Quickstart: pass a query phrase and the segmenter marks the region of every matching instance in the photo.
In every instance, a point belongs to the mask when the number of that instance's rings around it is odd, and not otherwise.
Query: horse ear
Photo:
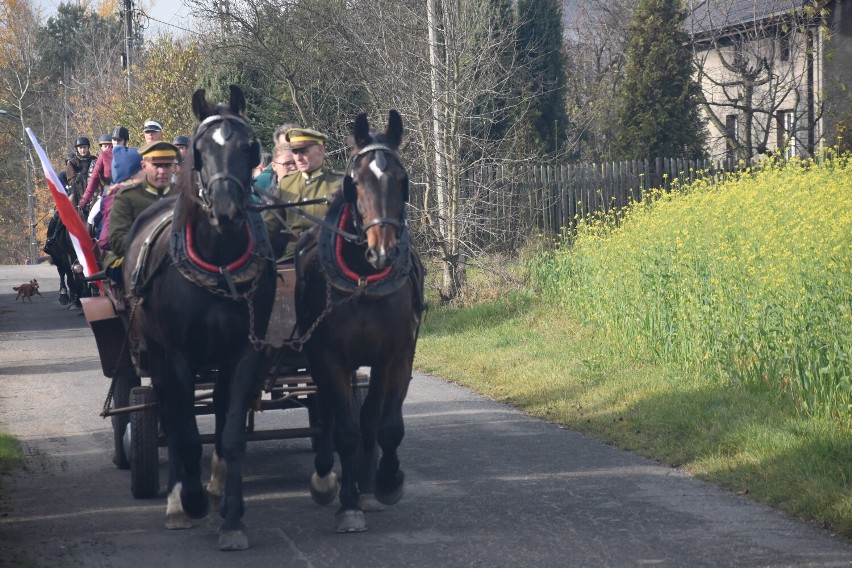
[[[200,122],[206,118],[207,107],[206,96],[206,92],[203,88],[195,91],[192,98],[192,109],[193,113]]]
[[[237,115],[243,115],[246,105],[245,97],[241,89],[235,85],[229,85],[230,93],[230,101],[229,105],[232,112]]]
[[[397,150],[402,140],[403,130],[402,120],[400,115],[395,109],[391,109],[389,112],[387,128],[385,134],[388,145]]]
[[[353,135],[356,148],[361,148],[367,146],[370,141],[369,124],[366,113],[362,113],[357,116],[354,125]]]
[[[348,203],[354,204],[357,198],[357,194],[355,184],[351,176],[346,175],[343,180],[342,188],[343,192],[344,200]]]

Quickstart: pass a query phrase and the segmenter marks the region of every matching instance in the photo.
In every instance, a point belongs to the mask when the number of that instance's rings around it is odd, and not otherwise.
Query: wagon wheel
[[[113,463],[120,469],[130,469],[130,463],[125,451],[123,441],[126,428],[129,421],[128,414],[118,414],[111,417],[112,421],[114,440],[114,452]],[[122,373],[117,377],[113,396],[113,408],[116,409],[128,406],[129,402],[130,393],[133,388],[139,386],[141,381],[135,374],[127,373]]]
[[[157,412],[155,408],[131,412],[129,426],[130,438],[131,494],[138,499],[151,498],[157,496],[159,489],[159,458],[158,454],[159,436]],[[137,405],[153,403],[158,401],[152,387],[136,387],[131,390],[129,399],[130,405]]]

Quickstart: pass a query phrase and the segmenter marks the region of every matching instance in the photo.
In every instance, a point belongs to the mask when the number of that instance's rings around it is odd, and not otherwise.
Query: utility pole
[[[125,65],[127,80],[127,89],[129,94],[131,90],[131,66],[133,59],[132,53],[133,51],[133,0],[124,0],[125,35]]]

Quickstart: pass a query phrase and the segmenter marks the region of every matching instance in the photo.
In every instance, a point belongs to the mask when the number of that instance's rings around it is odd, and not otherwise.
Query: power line
[[[151,21],[173,28],[190,33],[190,34],[197,35],[197,31],[188,29],[153,17],[144,12],[142,9],[136,10],[145,18]],[[145,25],[144,28],[148,28]]]

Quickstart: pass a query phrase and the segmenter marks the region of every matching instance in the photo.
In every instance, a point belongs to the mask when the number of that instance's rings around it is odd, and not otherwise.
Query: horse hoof
[[[396,476],[395,476],[393,485],[386,487],[382,487],[383,484],[379,483],[375,495],[376,499],[381,503],[385,505],[393,505],[399,502],[404,495],[405,483],[405,477],[403,471],[398,471]]]
[[[333,471],[324,477],[319,477],[316,472],[313,472],[310,480],[310,490],[313,501],[320,505],[327,505],[333,502],[337,495],[340,487],[339,481],[337,476]]]
[[[197,519],[205,517],[209,512],[209,508],[210,502],[206,490],[202,488],[195,491],[181,490],[181,500],[182,508],[190,518]]]
[[[223,530],[219,532],[218,542],[219,550],[224,551],[230,551],[245,550],[249,548],[247,532],[243,529],[237,529],[239,530],[227,531]]]
[[[335,533],[345,533],[362,532],[367,530],[364,512],[359,510],[344,510],[336,513],[335,518]]]
[[[167,514],[165,524],[165,528],[169,530],[178,530],[189,529],[193,527],[193,524],[191,520],[186,514],[182,512],[177,513]]]
[[[359,507],[365,512],[380,512],[385,510],[385,506],[377,500],[374,494],[368,493],[362,493],[359,497]]]

